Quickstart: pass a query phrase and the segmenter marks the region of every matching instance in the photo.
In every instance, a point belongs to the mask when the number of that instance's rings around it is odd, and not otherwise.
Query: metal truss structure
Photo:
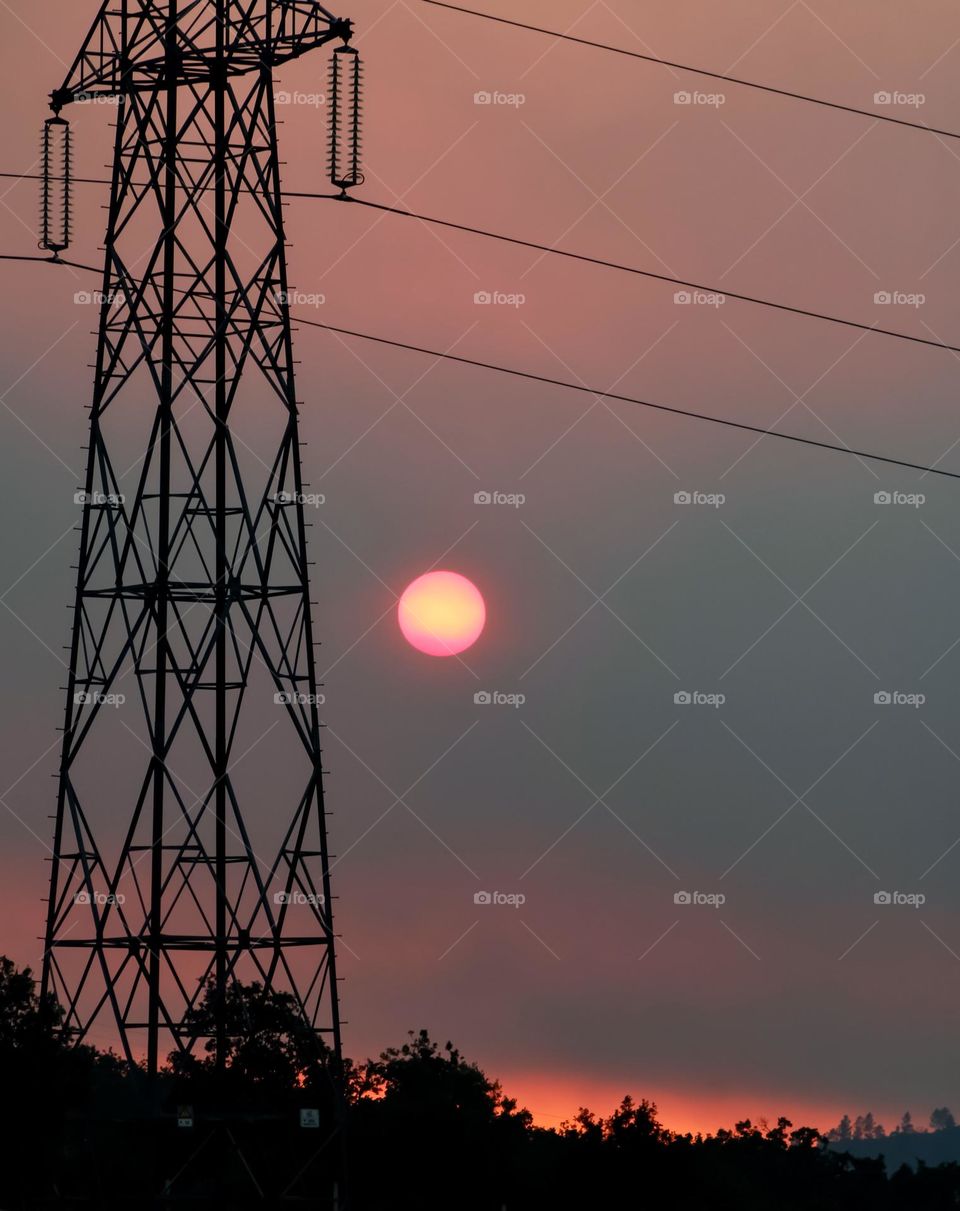
[[[82,518],[42,981],[65,1008],[64,1028],[76,1042],[118,1042],[124,1056],[156,1072],[168,1052],[211,1052],[222,1065],[230,1047],[226,994],[237,980],[287,994],[339,1066],[340,1033],[320,738],[320,704],[309,593],[306,530],[273,86],[274,69],[331,41],[348,48],[351,26],[308,0],[107,0],[52,105],[58,127],[63,107],[94,97],[115,104],[116,125],[86,477],[78,497]],[[55,254],[65,246],[69,214],[49,223],[46,209],[55,190],[45,163],[44,229]],[[332,127],[355,131],[359,97],[340,95]]]

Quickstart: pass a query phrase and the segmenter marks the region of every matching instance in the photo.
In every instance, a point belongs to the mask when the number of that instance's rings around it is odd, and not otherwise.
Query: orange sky
[[[777,1113],[822,1127],[869,1108],[884,1122],[955,1101],[953,1004],[960,989],[956,798],[960,517],[954,486],[710,429],[302,328],[296,335],[309,479],[327,499],[311,530],[323,667],[346,1051],[364,1058],[427,1024],[552,1124],[585,1102],[607,1114],[626,1092],[655,1099],[668,1127],[696,1130]],[[684,76],[402,1],[357,0],[350,8],[367,69],[365,197],[743,291],[958,342],[960,167],[957,144],[729,87],[722,108],[677,106]],[[719,308],[675,305],[671,288],[344,206],[290,201],[291,280],[310,318],[686,407],[958,467],[957,358],[730,302]],[[93,349],[90,275],[9,265],[0,297],[0,517],[0,601],[0,764],[3,952],[37,965],[72,571],[74,504]],[[932,0],[918,12],[894,0],[649,3],[530,0],[499,12],[867,108],[882,89],[924,94],[921,121],[960,128],[956,4]],[[31,169],[47,90],[60,83],[95,5],[11,0],[3,21],[5,170]],[[399,640],[394,595],[439,558],[481,588],[488,625],[466,661],[428,661]],[[282,151],[288,188],[324,190],[323,57],[285,68]],[[0,189],[0,252],[35,250],[36,188],[7,181]],[[109,153],[109,107],[89,105],[73,117],[78,172],[99,177]],[[98,258],[104,192],[78,186],[75,256]],[[876,712],[875,691],[924,685],[925,710]],[[244,770],[271,815],[281,776],[251,756]],[[880,888],[927,892],[924,912],[874,909]],[[675,892],[725,888],[724,910],[675,909]],[[924,491],[924,510],[876,510],[875,491]],[[724,709],[677,708],[674,693],[722,687]],[[677,511],[678,490],[726,493],[724,509]],[[474,907],[479,889],[525,894],[524,910]],[[523,708],[474,706],[477,690],[526,694]],[[886,290],[924,293],[922,310],[873,304]],[[474,505],[478,490],[525,494],[523,508]],[[523,293],[522,306],[475,305],[477,292]],[[520,105],[475,105],[476,92],[524,95]]]

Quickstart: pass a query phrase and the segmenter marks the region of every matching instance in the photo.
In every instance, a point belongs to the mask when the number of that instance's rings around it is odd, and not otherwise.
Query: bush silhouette
[[[960,1137],[952,1113],[943,1106],[932,1112],[930,1132],[916,1130],[908,1116],[889,1136],[870,1114],[844,1120],[826,1136],[780,1117],[774,1125],[745,1119],[710,1136],[677,1134],[662,1126],[655,1103],[627,1095],[606,1118],[586,1108],[556,1129],[535,1126],[532,1116],[450,1042],[440,1045],[423,1029],[377,1058],[335,1069],[330,1054],[284,994],[268,993],[259,984],[231,986],[225,998],[226,1062],[218,1071],[211,1042],[216,992],[208,985],[187,1024],[195,1041],[191,1051],[175,1051],[157,1080],[113,1055],[75,1044],[55,1002],[39,998],[31,972],[0,957],[0,1208],[42,1211],[70,1203],[103,1211],[168,1211],[174,1193],[202,1209],[288,1207],[290,1194],[316,1208],[333,1207],[333,1181],[342,1182],[341,1152],[330,1141],[345,1141],[350,1201],[339,1201],[340,1211],[581,1211],[583,1207],[724,1211],[930,1211],[960,1206],[960,1163],[903,1165],[889,1174],[882,1156],[857,1153]],[[175,1107],[186,1102],[194,1108],[196,1128],[186,1132],[177,1129]],[[319,1111],[320,1131],[303,1131],[298,1109]]]

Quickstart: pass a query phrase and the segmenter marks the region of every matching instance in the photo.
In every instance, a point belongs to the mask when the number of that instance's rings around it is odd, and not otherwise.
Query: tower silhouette
[[[168,1051],[210,1050],[223,1065],[230,1043],[225,995],[234,980],[289,994],[340,1066],[340,1032],[321,758],[318,687],[308,582],[306,515],[311,499],[301,470],[273,81],[276,67],[334,41],[330,125],[331,176],[342,190],[357,182],[358,59],[349,44],[351,25],[307,0],[112,0],[104,4],[53,103],[44,138],[43,242],[57,257],[69,241],[70,131],[60,112],[78,99],[109,102],[116,123],[86,476],[80,493],[80,546],[45,941],[43,985],[65,1008],[64,1029],[78,1042],[118,1041],[124,1055],[155,1072]]]

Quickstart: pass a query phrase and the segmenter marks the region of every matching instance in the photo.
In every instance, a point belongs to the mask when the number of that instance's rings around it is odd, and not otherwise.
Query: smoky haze
[[[422,1025],[454,1041],[548,1122],[587,1101],[605,1110],[628,1089],[657,1099],[669,1126],[712,1126],[737,1114],[805,1114],[825,1128],[844,1110],[872,1109],[882,1119],[957,1101],[943,1058],[954,1044],[947,1004],[960,985],[958,764],[960,528],[955,482],[752,436],[302,327],[296,335],[306,476],[323,501],[310,516],[316,627],[322,646],[330,820],[347,1053],[367,1056]],[[665,273],[956,344],[960,143],[590,50],[420,4],[359,0],[349,10],[366,67],[364,197]],[[294,312],[309,319],[806,436],[960,470],[957,355],[735,302],[676,298],[673,287],[334,202],[290,199],[287,216]],[[0,757],[5,951],[38,965],[66,644],[96,308],[81,297],[99,284],[85,271],[7,265],[0,345],[3,411]],[[604,5],[530,0],[502,15],[948,129],[960,128],[959,33],[954,5],[772,3]],[[4,20],[4,171],[36,171],[36,131],[90,20],[94,5],[11,3]],[[402,587],[434,564],[468,575],[486,596],[488,629],[462,660],[431,660],[403,644],[393,614]],[[283,69],[277,83],[286,187],[324,193],[326,60],[322,52]],[[110,154],[110,106],[87,104],[71,115],[79,175],[101,177]],[[36,184],[3,182],[1,252],[34,251]],[[76,259],[98,264],[105,188],[77,186]],[[253,750],[245,761],[270,813],[270,775]],[[475,903],[478,892],[505,893],[514,903]],[[474,702],[478,692],[514,696],[514,702]],[[478,492],[516,498],[475,504]]]

